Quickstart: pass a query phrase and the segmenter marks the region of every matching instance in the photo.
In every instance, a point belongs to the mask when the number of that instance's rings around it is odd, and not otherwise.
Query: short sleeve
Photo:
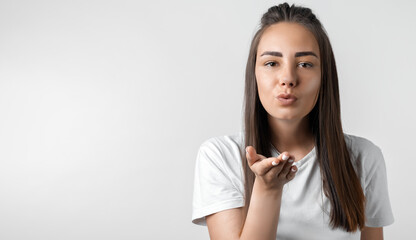
[[[205,216],[224,210],[233,208],[242,207],[244,203],[243,195],[239,189],[233,183],[230,176],[231,171],[228,164],[225,163],[224,155],[218,145],[206,140],[199,148],[196,160],[194,176],[194,184],[192,216],[192,223],[199,225],[206,226]]]
[[[365,188],[366,204],[365,212],[366,216],[366,226],[371,227],[381,227],[392,224],[394,220],[389,197],[388,190],[387,176],[386,167],[383,155],[380,148],[374,145],[373,144],[372,152],[367,155],[373,159],[366,159],[371,163],[366,166],[366,184]]]

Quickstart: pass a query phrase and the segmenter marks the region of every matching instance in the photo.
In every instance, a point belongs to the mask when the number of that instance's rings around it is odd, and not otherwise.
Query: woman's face
[[[265,109],[271,117],[283,120],[301,120],[312,110],[317,100],[321,82],[320,57],[319,46],[313,34],[301,25],[296,23],[282,22],[269,26],[263,34],[258,45],[255,72],[260,101]],[[281,93],[293,95],[297,100],[287,100],[278,97]]]

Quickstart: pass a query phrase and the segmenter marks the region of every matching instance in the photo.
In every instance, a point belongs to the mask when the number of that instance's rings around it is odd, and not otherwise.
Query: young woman
[[[211,239],[248,239],[252,240],[273,239],[383,239],[383,227],[394,222],[388,194],[385,164],[380,148],[367,139],[343,133],[341,124],[338,79],[334,56],[328,37],[321,23],[309,9],[284,3],[270,8],[261,18],[261,27],[253,38],[246,67],[244,131],[233,135],[214,137],[207,140],[200,147],[195,168],[195,175],[192,222],[201,225],[207,225]]]

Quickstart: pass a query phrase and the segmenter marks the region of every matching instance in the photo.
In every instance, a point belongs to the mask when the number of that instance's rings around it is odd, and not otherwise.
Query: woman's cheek
[[[305,93],[307,93],[308,97],[310,101],[310,102],[314,104],[317,99],[318,93],[319,93],[320,85],[320,77],[318,77],[310,81],[306,89],[305,88]]]
[[[265,76],[260,75],[262,74],[256,74],[258,92],[260,100],[261,103],[266,110],[266,111],[270,111],[273,107],[273,101],[274,97],[272,91],[274,89],[273,85],[273,81]]]

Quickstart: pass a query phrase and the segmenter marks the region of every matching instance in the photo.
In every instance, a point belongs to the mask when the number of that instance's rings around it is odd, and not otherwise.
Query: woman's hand
[[[273,157],[267,158],[260,154],[257,154],[255,149],[251,146],[246,147],[246,155],[249,167],[253,171],[256,176],[256,180],[260,181],[264,187],[268,190],[281,190],[284,184],[288,182],[294,178],[297,170],[296,166],[292,166],[293,162],[288,152],[284,152],[280,154],[277,158]]]

